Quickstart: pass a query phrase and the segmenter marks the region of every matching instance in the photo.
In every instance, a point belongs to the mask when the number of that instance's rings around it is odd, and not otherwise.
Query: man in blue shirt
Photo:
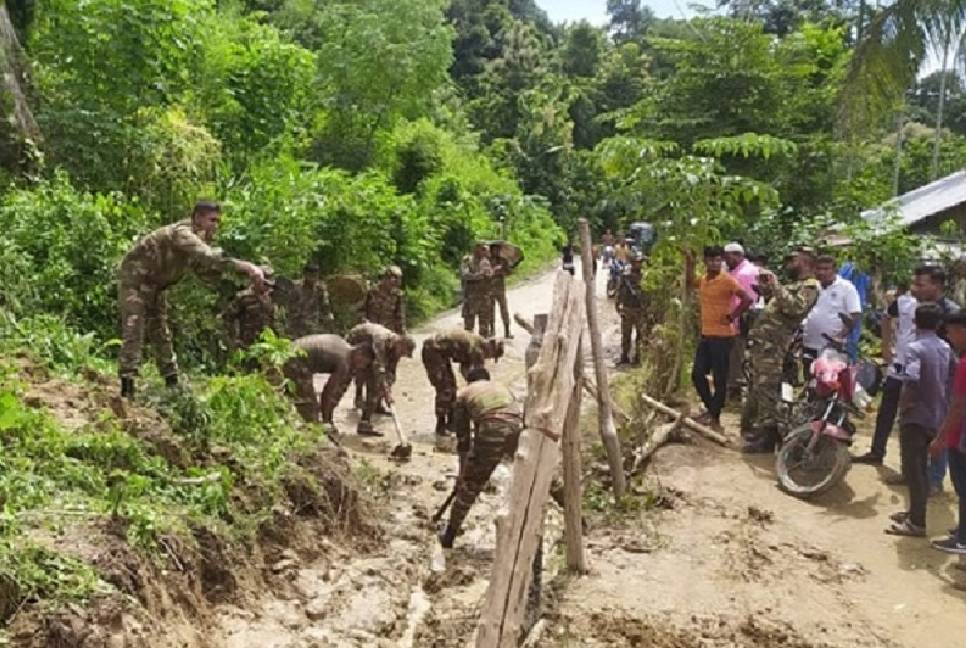
[[[942,311],[935,303],[918,306],[915,313],[916,339],[909,346],[906,362],[899,378],[903,384],[900,403],[900,448],[903,473],[909,490],[907,510],[893,516],[893,525],[885,531],[892,535],[921,537],[926,535],[926,504],[929,491],[928,459],[930,446],[946,413],[951,378],[955,363],[955,356],[949,345],[936,334],[944,318]]]

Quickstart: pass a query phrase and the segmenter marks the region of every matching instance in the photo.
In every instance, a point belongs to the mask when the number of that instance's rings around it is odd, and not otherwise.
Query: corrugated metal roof
[[[909,226],[963,203],[966,203],[966,171],[959,171],[902,195],[879,208],[862,212],[861,217],[867,219],[880,218],[895,207],[903,225]]]

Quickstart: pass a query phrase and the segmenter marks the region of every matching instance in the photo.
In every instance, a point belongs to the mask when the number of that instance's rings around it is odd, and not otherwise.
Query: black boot
[[[436,436],[447,436],[448,434],[446,416],[441,414],[437,415],[437,422],[435,432]]]
[[[134,378],[130,377],[121,377],[121,387],[120,389],[122,398],[133,399],[134,393]]]
[[[176,388],[179,383],[178,374],[171,374],[166,376],[165,377],[165,383],[167,388],[172,389]]]
[[[451,526],[447,526],[445,530],[439,534],[439,538],[442,548],[447,549],[452,549],[456,533],[456,532]]]

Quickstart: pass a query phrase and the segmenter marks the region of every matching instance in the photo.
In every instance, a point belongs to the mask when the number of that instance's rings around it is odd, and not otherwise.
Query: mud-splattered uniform
[[[457,434],[459,452],[467,454],[467,460],[456,488],[456,493],[450,514],[448,531],[454,534],[458,531],[471,507],[486,485],[494,469],[504,457],[512,455],[516,450],[523,421],[518,408],[510,391],[504,385],[483,379],[467,385],[457,394],[450,428]],[[475,430],[471,435],[471,423]]]
[[[365,384],[365,398],[362,409],[361,421],[369,422],[383,395],[395,382],[397,365],[400,359],[394,348],[398,335],[382,325],[369,322],[357,325],[346,334],[346,340],[350,345],[368,344],[373,352],[373,361],[370,367],[356,373],[355,377],[357,388]]]
[[[293,346],[305,353],[287,361],[283,368],[284,376],[293,382],[296,400],[296,407],[304,420],[318,422],[320,413],[322,422],[332,424],[334,410],[351,382],[353,376],[352,357],[353,346],[337,335],[329,334],[319,334],[302,337],[294,341]],[[314,374],[330,374],[320,396],[316,395],[314,384]]]

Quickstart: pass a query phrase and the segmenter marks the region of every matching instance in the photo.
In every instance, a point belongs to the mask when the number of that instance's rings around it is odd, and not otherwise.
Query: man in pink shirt
[[[743,246],[735,241],[724,246],[724,258],[730,274],[739,284],[751,300],[753,304],[757,302],[759,297],[755,289],[757,285],[760,269],[746,258]],[[729,392],[740,400],[740,383],[743,373],[743,362],[747,339],[747,320],[743,318],[733,323],[736,335],[731,350],[728,385]],[[737,296],[732,299],[732,312],[736,309],[741,301]]]

